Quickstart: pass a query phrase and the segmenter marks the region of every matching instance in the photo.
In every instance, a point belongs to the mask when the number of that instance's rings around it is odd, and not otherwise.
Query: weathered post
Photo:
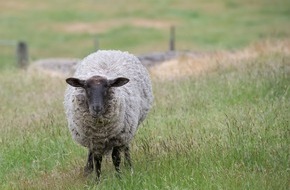
[[[176,27],[172,26],[170,28],[170,34],[169,49],[171,51],[175,51],[175,28]]]
[[[17,63],[19,67],[24,69],[27,68],[29,62],[28,49],[27,44],[25,42],[21,41],[19,43],[18,41],[16,53],[17,55]]]

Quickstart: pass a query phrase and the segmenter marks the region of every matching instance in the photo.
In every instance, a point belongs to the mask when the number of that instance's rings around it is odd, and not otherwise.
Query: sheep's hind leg
[[[133,173],[132,162],[131,161],[130,150],[129,145],[128,145],[124,147],[124,151],[125,161],[125,166],[131,170],[131,173]]]
[[[94,165],[93,167],[93,155],[92,151],[89,150],[87,161],[87,162],[84,168],[84,176],[87,176],[92,173]]]

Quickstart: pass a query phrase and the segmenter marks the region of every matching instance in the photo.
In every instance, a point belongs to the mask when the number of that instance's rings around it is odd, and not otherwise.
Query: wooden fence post
[[[171,51],[175,51],[175,28],[176,27],[172,26],[170,28],[170,34],[169,49]]]
[[[27,67],[29,63],[28,48],[26,43],[22,41],[21,41],[17,43],[17,48],[16,53],[17,59],[17,63],[19,67],[24,69],[27,68]]]

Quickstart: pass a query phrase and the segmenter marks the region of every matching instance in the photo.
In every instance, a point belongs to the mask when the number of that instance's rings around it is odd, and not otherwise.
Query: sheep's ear
[[[114,79],[108,80],[110,88],[111,87],[119,87],[124,85],[128,83],[129,81],[129,79],[127,78],[121,77],[119,77]]]
[[[85,84],[85,80],[81,80],[77,78],[67,78],[66,81],[68,84],[74,87],[82,87],[83,88]]]

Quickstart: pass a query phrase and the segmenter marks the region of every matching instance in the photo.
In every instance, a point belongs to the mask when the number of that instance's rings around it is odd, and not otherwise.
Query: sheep
[[[152,106],[153,98],[151,81],[147,70],[135,56],[126,52],[114,50],[100,50],[87,56],[76,66],[76,70],[73,77],[66,79],[68,86],[65,92],[64,103],[65,111],[68,123],[68,127],[74,140],[81,145],[88,148],[88,153],[87,162],[84,168],[84,174],[89,175],[95,169],[97,179],[100,179],[102,157],[111,152],[113,163],[117,174],[120,173],[121,152],[124,151],[125,161],[125,165],[132,168],[129,145],[136,132],[137,129],[147,115]]]

